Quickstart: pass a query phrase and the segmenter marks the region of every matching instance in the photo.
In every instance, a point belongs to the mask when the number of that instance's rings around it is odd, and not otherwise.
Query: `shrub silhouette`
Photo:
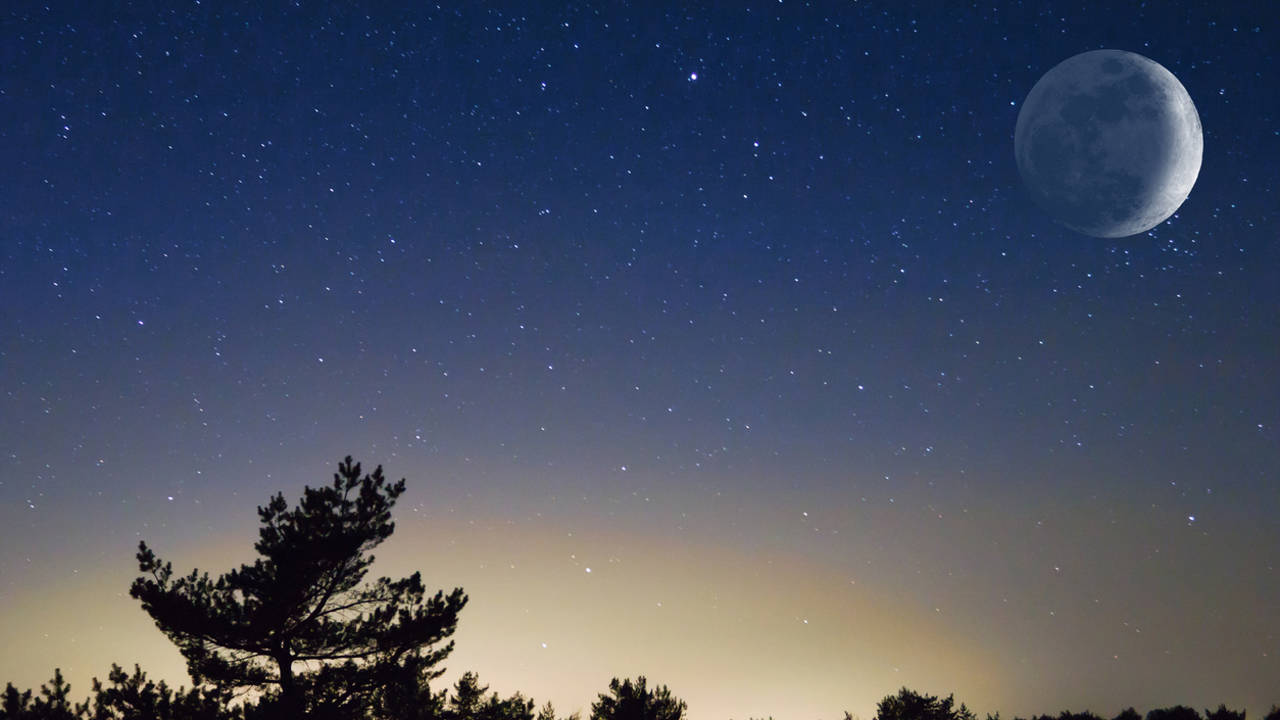
[[[1220,704],[1216,710],[1204,710],[1204,716],[1205,720],[1246,720],[1246,715],[1245,711],[1236,711],[1228,709],[1224,704]]]
[[[924,695],[904,687],[895,695],[887,696],[878,703],[875,720],[976,720],[974,715],[963,703],[956,709],[953,694],[941,700],[936,696]]]
[[[1201,720],[1199,713],[1191,707],[1180,705],[1167,708],[1154,709],[1148,712],[1146,716],[1146,720]]]
[[[684,720],[687,704],[673,696],[665,685],[650,690],[646,686],[646,678],[640,675],[634,683],[629,678],[621,682],[615,676],[609,684],[609,694],[600,694],[597,701],[592,704],[591,720]]]
[[[395,531],[389,512],[404,489],[404,480],[388,485],[380,467],[361,477],[361,466],[348,456],[340,463],[331,485],[305,489],[300,502],[290,510],[281,493],[257,510],[262,524],[255,548],[262,558],[213,579],[196,571],[180,578],[143,541],[137,554],[141,576],[134,581],[130,592],[183,654],[194,682],[222,691],[253,690],[260,698],[249,717],[357,718],[372,712],[385,716],[416,712],[425,700],[430,710],[428,681],[443,672],[433,668],[450,653],[454,644],[431,648],[454,633],[458,614],[468,600],[460,588],[427,596],[419,572],[397,581],[384,577],[367,586],[361,584],[374,557],[369,553]]]
[[[1132,706],[1124,710],[1116,716],[1113,720],[1142,720],[1142,715],[1137,712]]]
[[[1076,712],[1064,710],[1056,716],[1045,714],[1034,716],[1031,720],[1104,720],[1103,718],[1089,711]],[[1143,720],[1135,711],[1132,718],[1124,717],[1123,720]],[[1121,720],[1121,718],[1116,719]]]

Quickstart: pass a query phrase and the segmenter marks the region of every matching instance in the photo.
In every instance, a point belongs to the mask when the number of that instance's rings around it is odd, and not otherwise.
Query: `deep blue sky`
[[[506,7],[320,3],[268,8],[200,2],[5,7],[0,20],[0,340],[0,596],[4,678],[36,685],[61,664],[81,690],[112,663],[156,657],[152,672],[181,681],[177,655],[126,595],[139,536],[179,563],[219,570],[247,558],[256,503],[323,481],[346,453],[411,481],[390,563],[472,591],[450,670],[475,669],[496,688],[583,709],[611,676],[644,673],[690,700],[693,717],[860,715],[904,683],[1005,714],[1221,702],[1265,711],[1280,675],[1280,489],[1280,267],[1277,162],[1280,158],[1279,17],[1266,3],[1013,5],[948,3],[512,4]],[[1020,103],[1043,72],[1075,53],[1106,47],[1142,53],[1174,72],[1194,99],[1204,128],[1203,170],[1183,209],[1148,234],[1116,240],[1089,239],[1055,224],[1028,200],[1013,160],[1012,133]],[[778,697],[760,689],[768,664],[785,666]],[[688,642],[678,650],[656,645],[663,627]],[[497,577],[520,554],[529,576]],[[619,624],[641,633],[631,645],[610,633]],[[58,616],[109,619],[68,629]]]

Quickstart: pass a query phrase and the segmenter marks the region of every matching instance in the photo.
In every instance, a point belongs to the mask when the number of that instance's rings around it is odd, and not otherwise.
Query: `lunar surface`
[[[1200,170],[1203,147],[1202,125],[1192,100],[1178,79],[1161,65],[1138,54],[1116,50],[1098,50],[1075,55],[1048,71],[1033,87],[1019,112],[1015,132],[1015,154],[1019,171],[1033,199],[1057,221],[1083,234],[1114,239],[1148,231],[1171,216],[1189,195]]]

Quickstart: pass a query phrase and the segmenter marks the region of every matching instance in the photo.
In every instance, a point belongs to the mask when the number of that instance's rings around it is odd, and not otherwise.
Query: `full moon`
[[[1203,147],[1202,125],[1190,96],[1176,77],[1161,65],[1136,53],[1106,49],[1077,54],[1049,70],[1031,89],[1017,117],[1014,142],[1017,165],[1026,186],[1036,203],[1063,225],[1089,236],[1115,238],[1146,232],[1171,216],[1189,195],[1200,170]]]

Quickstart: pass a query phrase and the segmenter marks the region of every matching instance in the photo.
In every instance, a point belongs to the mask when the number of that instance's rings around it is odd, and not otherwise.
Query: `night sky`
[[[903,686],[962,700],[981,715],[1227,704],[1259,716],[1280,699],[1280,60],[1280,12],[1270,3],[951,3],[475,4],[187,3],[6,3],[0,14],[0,537],[0,681],[36,687],[61,666],[81,699],[114,662],[188,685],[180,655],[128,594],[140,538],[180,569],[220,572],[252,559],[259,503],[329,481],[344,454],[409,482],[374,574],[423,573],[427,587],[468,591],[445,683],[472,669],[493,689],[585,711],[613,677],[644,675],[688,701],[693,719],[872,717],[876,701]],[[1204,127],[1204,165],[1188,200],[1168,222],[1133,238],[1093,239],[1056,224],[1031,201],[1014,164],[1013,132],[1021,101],[1044,72],[1079,51],[1129,49],[1165,65],[1191,93]]]

